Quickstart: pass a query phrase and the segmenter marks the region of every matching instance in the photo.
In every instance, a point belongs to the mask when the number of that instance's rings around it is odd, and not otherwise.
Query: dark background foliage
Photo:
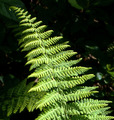
[[[92,86],[99,86],[99,93],[94,95],[94,98],[100,99],[113,100],[114,94],[114,49],[109,50],[110,46],[114,46],[114,0],[26,0],[21,0],[23,1],[17,0],[0,0],[0,94],[9,88],[14,86],[20,81],[27,77],[29,71],[27,66],[24,66],[26,59],[24,59],[24,53],[20,53],[20,51],[18,48],[18,44],[17,39],[14,35],[10,26],[16,24],[18,21],[15,15],[10,10],[9,12],[9,7],[13,5],[27,9],[32,15],[37,17],[37,20],[42,20],[44,24],[48,25],[48,29],[54,29],[54,35],[63,35],[66,42],[66,40],[70,41],[71,49],[78,52],[78,55],[74,56],[74,60],[75,59],[82,57],[83,59],[80,65],[85,66],[91,66],[93,69],[89,73],[93,73],[97,76],[90,81],[85,83],[85,85]],[[16,119],[27,119],[20,116],[20,118],[16,116],[13,117]],[[29,112],[30,116],[35,116],[36,112],[34,114]],[[114,109],[114,105],[113,103],[109,105]]]

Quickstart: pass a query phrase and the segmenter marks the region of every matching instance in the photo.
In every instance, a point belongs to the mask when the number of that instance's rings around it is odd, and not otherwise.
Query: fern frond
[[[48,46],[55,44],[57,42],[63,38],[64,37],[60,36],[56,37],[58,36],[50,38],[46,40],[45,41],[45,45]]]
[[[105,107],[109,104],[102,104],[98,103],[94,104],[90,104],[89,102],[87,103],[81,103],[79,104],[79,108],[84,112],[82,113],[91,114],[94,110],[94,112],[100,109],[101,108]],[[95,112],[95,114],[96,114],[96,113]]]
[[[65,77],[78,76],[78,75],[83,73],[89,70],[90,69],[92,68],[80,67],[68,67],[70,68],[60,67],[62,68],[57,68],[53,69],[51,68],[44,70],[45,69],[41,70],[37,71],[39,72],[35,72],[29,75],[28,78],[33,77],[41,78],[42,77],[48,76],[52,76],[60,78]]]
[[[20,39],[19,40],[19,44],[23,44],[21,43],[29,41],[32,39],[45,39],[49,37],[53,32],[52,30],[49,30],[43,33],[37,33],[35,32],[28,35]],[[28,25],[26,26],[28,26],[32,25],[30,24]],[[18,34],[23,34],[21,32]],[[24,46],[23,45],[23,47],[24,47]]]
[[[26,34],[31,33],[37,32],[38,33],[45,31],[44,30],[48,27],[45,25],[43,25],[37,28],[33,28],[35,27],[31,28],[32,27],[29,28],[28,28],[22,32],[15,34],[18,35],[22,35],[28,33]],[[33,22],[32,18],[30,22],[27,18],[27,22],[28,20],[31,24]],[[21,27],[21,24],[20,25]]]
[[[64,81],[66,80],[62,81],[56,81],[53,79],[49,80],[45,82],[40,82],[38,83],[33,87],[29,90],[29,92],[34,91],[39,91],[37,92],[46,91],[52,88],[56,87],[60,87],[62,89],[72,88],[73,87],[80,84],[84,83],[85,81],[90,79],[94,77],[94,75],[92,74],[89,75],[84,75],[81,77],[74,77],[70,80]]]
[[[15,87],[10,89],[9,91],[8,89],[7,95],[7,99],[3,101],[2,105],[1,106],[3,111],[7,111],[7,116],[9,116],[13,113],[17,113],[18,111],[21,112],[25,109],[26,106],[27,108],[30,103],[31,101],[31,105],[30,105],[28,110],[32,109],[32,105],[33,107],[34,105],[41,95],[37,94],[39,93],[34,92],[28,93],[28,90],[33,86],[34,82],[32,82],[27,85],[26,84],[26,80],[23,81]],[[4,97],[4,99],[6,95],[5,93]],[[30,102],[31,98],[33,98],[32,101],[31,100]]]
[[[65,81],[64,79],[64,81],[60,81],[58,85],[61,89],[73,88],[73,87],[77,85],[82,84],[86,81],[94,77],[94,75],[92,74],[88,74],[90,75],[84,75],[79,77],[78,75],[78,77],[74,77],[69,79]]]
[[[24,47],[22,51],[27,51],[42,45],[42,41],[37,39],[34,40],[29,42],[23,45],[22,43],[21,49],[23,47]]]
[[[34,28],[36,27],[37,28],[41,23],[42,25],[42,21],[37,21],[39,22],[36,22],[32,24]]]
[[[37,33],[40,33],[41,32],[42,34],[47,27],[46,25],[41,25],[43,26],[39,26],[36,30]]]
[[[68,45],[61,44],[63,45],[59,45],[53,46],[47,49],[43,47],[40,47],[33,50],[26,55],[26,56],[28,59],[29,60],[30,60],[35,57],[39,56],[40,54],[44,54],[51,55],[55,54],[60,51],[70,46]]]
[[[95,87],[89,87],[87,88],[81,89],[76,91],[76,92],[69,93],[66,95],[65,96],[66,100],[69,101],[75,101],[80,100],[84,98],[88,97],[94,93],[98,93],[98,91],[91,91],[97,88]]]
[[[107,115],[111,113],[113,111],[109,111],[110,107],[105,107],[103,108],[99,108],[92,111],[91,110],[91,114],[101,115],[102,114],[103,115]]]
[[[22,33],[23,34],[30,33],[28,32],[32,33],[36,32],[36,29],[34,28],[29,28],[25,29]]]
[[[64,50],[69,47],[68,42],[63,43],[59,42],[59,45],[57,42],[63,38],[61,36],[51,37],[53,30],[43,31],[46,29],[46,25],[40,25],[43,21],[36,22],[36,17],[32,18],[25,10],[17,7],[11,7],[17,15],[20,22],[18,27],[13,31],[18,32],[16,35],[20,36],[19,41],[20,48],[24,51],[29,51],[26,56],[27,57],[27,61],[26,65],[30,64],[30,68],[33,72],[27,78],[35,77],[38,81],[35,80],[36,84],[33,82],[27,85],[25,80],[15,87],[8,90],[7,94],[8,100],[3,101],[2,107],[2,111],[7,111],[8,116],[19,111],[22,112],[26,107],[30,113],[32,111],[35,109],[39,109],[43,112],[34,120],[92,120],[109,120],[114,118],[106,115],[110,112],[109,109],[110,107],[107,106],[110,101],[88,99],[86,98],[99,91],[94,90],[98,87],[84,87],[79,85],[94,77],[93,73],[85,75],[85,72],[92,68],[88,67],[74,66],[82,59],[74,60],[67,60],[77,53],[70,50]]]
[[[69,44],[68,46],[65,42],[64,44],[60,44],[59,46],[59,44],[55,46],[53,46],[46,50],[46,54],[51,55],[55,54],[71,46]]]
[[[53,104],[54,105],[55,103],[55,106],[57,101],[60,102],[63,98],[63,96],[57,92],[53,91],[55,92],[48,93],[41,99],[37,102],[36,101],[36,106],[35,104],[36,108],[39,108],[42,112],[42,108],[45,107],[49,106]]]
[[[62,67],[65,67],[66,65],[70,67],[71,66],[75,64],[76,64],[82,60],[81,58],[77,60],[65,62],[63,64],[63,60],[64,61],[76,54],[78,54],[76,52],[68,51],[66,52],[64,52],[63,54],[55,55],[51,56],[53,57],[49,57],[45,55],[40,56],[36,58],[32,58],[34,59],[28,61],[26,64],[26,65],[31,64],[30,69],[31,70],[35,68],[36,68],[42,64],[46,63],[47,65],[47,63],[51,65],[52,63],[53,65],[53,66],[57,67],[58,65],[58,67],[62,65]]]
[[[52,80],[49,80],[45,82],[40,82],[38,83],[33,87],[29,90],[29,92],[34,91],[39,91],[37,92],[46,91],[52,88],[57,87],[58,84],[57,81],[53,80],[55,79],[50,79]]]
[[[114,117],[110,116],[100,115],[90,115],[88,116],[89,120],[109,120],[114,119]]]
[[[64,61],[60,63],[59,63],[52,65],[56,68],[59,67],[57,68],[64,67],[70,67],[77,64],[78,63],[83,59],[79,59],[77,60]]]
[[[54,70],[53,74],[55,74],[53,76],[60,78],[69,77],[73,76],[77,76],[81,74],[82,74],[92,68],[88,68],[79,66],[80,67],[69,67],[67,68],[63,67],[55,69]]]
[[[28,22],[33,23],[36,19],[36,17],[30,19],[26,18],[21,20],[20,23],[20,24],[23,23]]]
[[[64,113],[64,108],[62,107],[58,107],[50,109],[49,110],[44,112],[44,113],[39,116],[37,116],[39,117],[34,120],[49,120],[53,119],[53,120],[58,118],[58,116],[64,116],[65,112]]]
[[[75,55],[76,54],[78,53],[76,52],[74,52],[70,50],[66,51],[64,51],[60,53],[53,56],[52,57],[52,61],[53,65],[56,64],[58,64],[62,62]],[[79,59],[78,58],[77,62],[78,64],[78,59],[79,60],[80,63],[81,59]]]
[[[75,108],[69,107],[67,111],[67,114],[71,116],[78,115],[80,115],[80,111],[79,110]]]

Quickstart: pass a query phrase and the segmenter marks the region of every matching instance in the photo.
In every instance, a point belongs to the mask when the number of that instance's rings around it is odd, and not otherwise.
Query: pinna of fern
[[[82,120],[110,120],[114,118],[114,117],[110,116],[107,115],[109,111],[108,103],[111,101],[96,100],[88,98],[90,96],[95,93],[97,93],[96,88],[97,87],[91,87],[81,86],[84,82],[94,77],[94,75],[92,74],[86,74],[84,73],[92,68],[88,67],[76,66],[76,64],[82,59],[74,60],[69,60],[73,55],[77,54],[77,53],[71,50],[64,50],[69,47],[68,42],[62,43],[61,42],[62,36],[60,36],[50,37],[53,32],[53,30],[51,30],[45,31],[46,27],[45,25],[41,25],[42,21],[36,22],[35,23],[36,17],[33,18],[23,9],[14,6],[9,9],[14,10],[20,22],[18,27],[13,30],[17,33],[16,36],[19,37],[19,44],[22,51],[26,51],[28,52],[26,56],[27,60],[27,61],[26,65],[30,65],[30,70],[32,70],[32,73],[28,76],[28,80],[30,78],[37,78],[38,80],[36,84],[28,90],[28,94],[34,92],[38,94],[42,94],[33,105],[32,110],[37,109],[39,109],[43,112],[34,120],[75,120],[73,119]],[[26,105],[25,108],[29,102],[25,103]]]

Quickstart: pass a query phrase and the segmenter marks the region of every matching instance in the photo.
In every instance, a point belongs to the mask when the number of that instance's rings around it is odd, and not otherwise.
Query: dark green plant
[[[16,7],[10,7],[15,11],[17,16],[20,21],[19,25],[14,31],[16,32],[16,36],[19,36],[19,44],[22,51],[28,51],[27,57],[27,61],[26,65],[30,65],[30,69],[32,72],[28,77],[28,79],[34,77],[35,81],[26,85],[26,81],[23,81],[21,84],[7,91],[7,98],[4,97],[5,95],[2,96],[1,101],[2,110],[3,114],[0,117],[5,115],[9,116],[15,113],[19,110],[19,112],[23,111],[25,107],[29,110],[29,112],[35,109],[39,109],[43,112],[35,119],[38,120],[75,120],[73,119],[82,120],[109,120],[114,118],[114,117],[106,115],[111,112],[109,110],[110,107],[107,106],[110,101],[99,100],[95,100],[88,97],[94,93],[98,93],[95,89],[98,87],[93,87],[81,86],[81,84],[95,76],[92,74],[86,74],[84,73],[92,68],[88,67],[74,66],[82,59],[74,60],[67,60],[77,53],[70,50],[64,50],[69,47],[68,42],[61,43],[62,36],[50,37],[53,32],[52,30],[44,31],[46,27],[45,25],[39,26],[43,21],[35,22],[36,17],[32,18],[28,13],[28,12],[23,9]],[[34,82],[36,84],[33,86]]]

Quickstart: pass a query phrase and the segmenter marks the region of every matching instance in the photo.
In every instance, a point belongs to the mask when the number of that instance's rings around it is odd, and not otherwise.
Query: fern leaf
[[[79,108],[84,112],[82,113],[91,114],[91,112],[96,111],[99,109],[104,107],[108,105],[109,104],[94,104],[84,103],[80,103],[79,106]]]
[[[49,38],[53,32],[53,30],[48,30],[48,31],[41,33],[40,33],[38,37],[40,38],[45,39]]]
[[[39,33],[42,32],[40,33],[44,32],[44,30],[48,27],[45,25],[41,25],[43,26],[39,26],[36,30],[37,33]]]
[[[26,80],[21,83],[15,87],[8,90],[7,94],[8,100],[3,101],[2,108],[3,112],[7,111],[8,116],[18,111],[20,112],[27,108],[29,112],[33,111],[35,109],[39,109],[43,112],[34,120],[92,120],[109,120],[114,118],[106,115],[111,112],[109,110],[110,107],[107,106],[110,101],[88,99],[86,98],[94,93],[98,93],[95,89],[98,87],[84,87],[79,85],[94,77],[92,74],[84,75],[86,71],[90,70],[90,67],[83,67],[79,66],[73,67],[82,59],[74,60],[67,60],[77,53],[70,50],[64,50],[69,47],[68,42],[67,42],[60,44],[56,43],[62,39],[62,37],[50,37],[54,30],[43,31],[46,29],[46,25],[40,25],[43,21],[35,22],[36,17],[32,18],[25,10],[17,7],[11,7],[15,12],[20,20],[19,25],[14,31],[19,33],[15,34],[20,36],[19,41],[20,48],[24,51],[29,51],[27,55],[27,61],[26,65],[30,64],[30,68],[33,72],[27,77],[29,78],[34,77],[38,79],[37,83],[34,86],[34,82],[27,85]],[[2,100],[5,98],[3,96]]]
[[[60,36],[58,37],[54,37],[50,38],[45,41],[46,46],[51,46],[49,45],[55,44],[55,43],[63,38],[64,37]]]
[[[29,99],[29,103],[27,104],[27,108],[29,112],[33,111],[33,107],[35,102],[36,103],[36,101],[34,100],[35,96],[34,97],[32,97]],[[34,102],[33,101],[34,101]]]
[[[31,27],[33,28],[29,27],[31,28],[28,28],[22,32],[22,34],[31,33],[37,32],[38,33],[43,32],[46,28],[48,26],[45,25],[43,25],[37,28]],[[28,22],[33,23],[31,21]],[[27,20],[26,19],[26,21],[27,21]]]
[[[26,36],[21,39],[19,39],[19,44],[27,41],[33,39],[37,39],[37,38],[41,39],[45,39],[49,37],[52,33],[54,31],[51,30],[49,30],[43,33],[32,33]],[[31,27],[32,23],[27,24],[29,23],[23,23],[25,24],[21,24],[20,26],[24,26]]]
[[[70,67],[77,64],[78,63],[83,59],[79,59],[77,60],[64,61],[60,63],[57,63],[53,66],[55,67],[59,67],[57,68],[64,67]]]
[[[32,42],[29,42],[30,41],[26,42],[26,44],[22,44],[20,47],[23,48],[22,51],[27,51],[33,49],[33,48],[37,48],[37,47],[42,45],[42,41],[38,39],[33,40]],[[23,47],[24,47],[24,48]]]
[[[51,60],[47,57],[43,56],[35,59],[33,59],[27,62],[27,64],[33,64],[30,66],[30,70],[31,70],[38,67],[42,64],[46,63],[47,65],[50,61]]]
[[[36,108],[39,108],[42,112],[42,108],[48,106],[52,105],[53,103],[53,105],[56,104],[57,101],[61,101],[63,97],[57,92],[54,91],[54,92],[49,93],[45,95],[42,99],[39,100],[41,101],[36,102]]]
[[[47,49],[43,47],[42,48],[40,47],[33,50],[26,55],[27,58],[28,56],[28,60],[29,60],[40,55],[41,54],[49,54],[47,55],[55,54],[60,51],[70,46],[68,45],[63,45],[65,44],[62,45],[58,45],[54,47],[55,46],[48,48],[50,49]]]
[[[74,52],[68,51],[64,53],[59,55],[55,55],[50,58],[48,56],[44,55],[40,56],[36,58],[34,58],[30,60],[26,63],[26,65],[31,64],[30,69],[31,70],[38,67],[42,64],[47,63],[45,64],[50,64],[50,67],[52,63],[54,67],[64,67],[69,66],[69,67],[75,64],[76,64],[82,60],[80,59],[72,61],[64,62],[65,63],[61,62],[64,61],[76,54],[76,52]]]
[[[92,111],[91,110],[91,114],[102,115],[100,114],[105,115],[109,114],[113,111],[109,111],[110,107],[106,107],[102,108],[96,109]]]
[[[36,17],[30,19],[26,18],[21,20],[20,23],[20,24],[26,22],[28,22],[33,23],[36,19]]]
[[[37,30],[34,28],[29,28],[25,29],[22,33],[23,34],[30,33],[28,32],[33,33]]]
[[[110,116],[100,115],[90,115],[88,116],[89,120],[109,120],[114,119],[114,117]]]
[[[42,22],[43,21],[39,21],[37,22],[36,22],[32,24],[34,28],[39,26]]]
[[[34,91],[42,92],[40,91],[46,91],[54,87],[57,87],[57,82],[54,80],[50,80],[46,82],[41,82],[36,85],[29,90],[29,92]]]
[[[92,68],[88,68],[79,66],[80,67],[69,67],[67,68],[63,67],[52,70],[55,72],[53,72],[54,76],[58,77],[59,78],[69,77],[74,76],[79,76],[77,75],[82,74]]]
[[[69,79],[66,81],[60,81],[58,85],[61,89],[73,88],[75,86],[81,84],[90,79],[94,77],[94,75],[92,74],[88,74],[90,75],[84,75],[80,77],[79,76],[77,77],[73,77],[73,78],[69,80]]]
[[[64,114],[64,108],[60,107],[55,107],[57,108],[53,108],[47,111],[44,112],[46,113],[44,113],[39,116],[37,116],[39,117],[34,120],[52,120],[53,118],[53,120],[57,118],[59,116],[64,116],[65,112]]]
[[[15,113],[19,111],[21,112],[26,108],[24,107],[28,107],[30,105],[30,101],[31,103],[31,105],[29,109],[30,111],[34,105],[41,95],[38,95],[40,94],[34,92],[28,93],[28,90],[33,86],[34,82],[32,82],[27,85],[26,84],[26,80],[23,81],[19,84],[13,88],[12,87],[9,91],[8,89],[7,95],[8,93],[7,98],[7,100],[4,100],[2,104],[2,106],[1,106],[3,111],[7,111],[7,116],[9,116],[13,113]],[[32,98],[34,99],[31,101],[30,100]],[[44,95],[43,92],[42,95]]]
[[[67,114],[70,115],[80,115],[80,111],[77,109],[71,108],[70,110],[70,107],[67,111]]]
[[[30,23],[23,23],[18,26],[22,27],[31,27],[33,25]],[[27,16],[30,17],[31,17],[31,15]],[[20,18],[22,18],[21,16]]]
[[[17,113],[21,106],[23,101],[23,98],[21,97],[19,97],[16,104],[14,109],[13,112],[13,113]]]
[[[24,10],[23,8],[22,10],[18,11],[18,10],[15,12],[19,12],[15,15],[19,16],[23,14]]]
[[[26,95],[23,99],[23,101],[20,108],[19,112],[22,112],[26,107],[29,102],[29,99]]]
[[[67,68],[63,67],[64,68],[57,68],[53,69],[51,68],[44,70],[40,70],[37,72],[35,72],[28,76],[28,78],[33,77],[41,78],[42,77],[49,76],[53,75],[52,76],[60,78],[65,77],[76,76],[85,72],[89,70],[90,69],[92,68],[80,67],[71,67]]]
[[[60,44],[59,46],[59,44],[55,46],[53,46],[46,50],[46,53],[50,55],[56,54],[57,53],[71,46],[69,44],[68,46],[65,42],[64,44]]]
[[[69,51],[65,51],[57,54],[53,56],[52,57],[52,63],[55,64],[61,63],[61,62],[66,60],[76,54],[78,53],[76,52],[74,52],[70,50],[67,50]],[[81,59],[80,58],[80,60],[81,60]]]
[[[78,90],[75,92],[69,93],[66,95],[65,96],[66,100],[69,101],[75,101],[80,100],[84,98],[88,97],[94,93],[98,93],[98,91],[91,91],[97,88],[95,87],[89,87],[87,88],[83,88],[85,89]]]

